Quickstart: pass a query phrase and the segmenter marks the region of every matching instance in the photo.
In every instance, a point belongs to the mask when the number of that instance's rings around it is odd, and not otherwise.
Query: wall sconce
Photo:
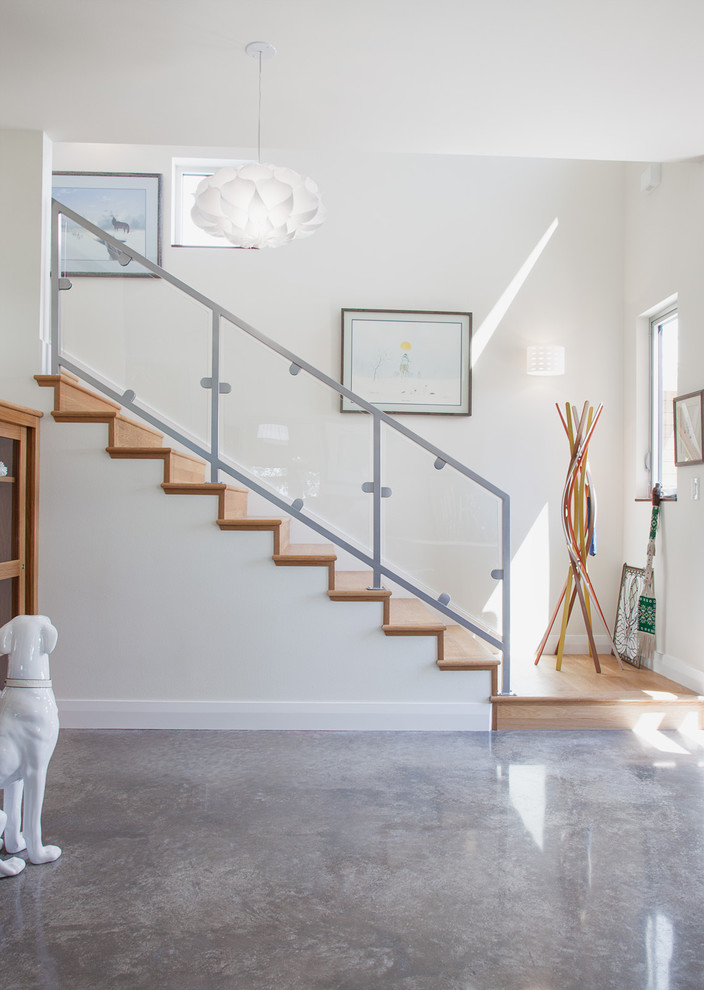
[[[565,347],[560,345],[529,345],[527,349],[527,361],[526,370],[528,375],[543,376],[559,376],[565,374]]]

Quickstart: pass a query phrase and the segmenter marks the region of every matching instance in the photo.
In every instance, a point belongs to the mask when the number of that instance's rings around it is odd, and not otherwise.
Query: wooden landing
[[[615,658],[609,655],[599,655],[602,674],[595,673],[592,659],[587,655],[564,656],[561,672],[555,670],[555,657],[545,655],[537,666],[531,664],[517,665],[512,671],[512,697],[493,696],[494,728],[522,730],[557,729],[678,729],[686,719],[688,724],[704,728],[704,698],[689,690],[645,668],[635,668],[625,663],[621,670]]]

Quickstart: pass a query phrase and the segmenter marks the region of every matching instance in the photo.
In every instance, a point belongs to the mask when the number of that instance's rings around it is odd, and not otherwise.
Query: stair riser
[[[660,730],[675,730],[680,728],[687,717],[694,713],[699,727],[704,727],[704,711],[700,705],[683,705],[671,706],[621,702],[611,703],[606,702],[544,703],[494,702],[496,728],[507,730],[550,730],[618,729],[645,732],[650,725]],[[662,720],[656,724],[658,712],[662,714]]]
[[[205,464],[196,462],[184,457],[176,452],[172,452],[170,456],[165,459],[164,466],[164,482],[169,483],[202,483],[205,479]]]
[[[118,446],[106,448],[110,456],[115,459],[129,459],[146,460],[158,459],[164,462],[163,481],[167,484],[203,484],[205,479],[205,464],[192,459],[175,451],[155,447],[150,449],[141,448],[136,451],[131,448],[122,448]]]
[[[328,571],[328,590],[334,589],[334,563],[329,564],[323,561],[307,560],[301,558],[293,557],[288,558],[274,555],[274,561],[277,566],[286,566],[327,567]]]
[[[222,530],[238,532],[271,532],[273,537],[273,555],[280,554],[288,544],[290,523],[288,518],[280,520],[260,520],[256,518],[237,518],[218,519],[218,524]]]
[[[53,381],[56,410],[64,412],[74,411],[81,412],[95,412],[116,410],[121,407],[112,401],[102,398],[64,379]],[[43,376],[47,381],[39,381],[40,376],[36,376],[40,385],[52,384],[51,380],[52,376]]]
[[[382,618],[382,625],[388,625],[389,621],[389,597],[366,595],[362,592],[358,593],[348,592],[346,593],[333,589],[328,591],[328,596],[331,601],[340,602],[379,602],[383,605]]]
[[[224,492],[220,502],[220,517],[227,519],[242,517],[246,516],[247,508],[247,493],[239,492]]]
[[[117,417],[113,422],[110,432],[109,446],[138,447],[153,447],[158,448],[162,446],[163,435],[147,428],[143,428],[139,424]]]

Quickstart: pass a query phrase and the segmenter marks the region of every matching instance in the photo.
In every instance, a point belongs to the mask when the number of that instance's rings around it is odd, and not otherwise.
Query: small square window
[[[173,232],[172,245],[177,246],[234,248],[226,239],[214,237],[194,224],[191,218],[191,212],[197,188],[202,179],[212,175],[219,169],[226,166],[235,167],[245,164],[247,160],[190,160],[186,162],[175,160],[173,164],[172,201]]]

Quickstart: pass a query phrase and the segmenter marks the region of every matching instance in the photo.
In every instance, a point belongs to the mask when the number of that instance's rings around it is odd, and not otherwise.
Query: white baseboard
[[[696,692],[704,696],[704,671],[693,667],[678,658],[662,653],[656,652],[653,659],[652,668],[656,673]]]
[[[190,729],[247,730],[426,731],[489,731],[491,727],[491,703],[462,703],[374,704],[352,703],[264,703],[112,701],[57,699],[61,727],[65,728]]]

